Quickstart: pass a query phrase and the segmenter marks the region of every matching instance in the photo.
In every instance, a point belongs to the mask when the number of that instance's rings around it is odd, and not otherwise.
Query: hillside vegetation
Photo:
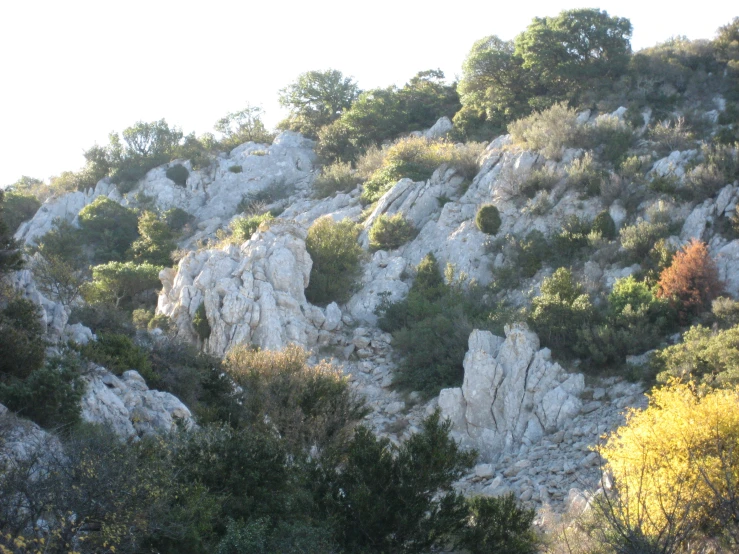
[[[485,36],[472,45],[458,82],[448,83],[440,70],[422,70],[402,86],[364,90],[338,70],[308,71],[280,91],[279,102],[290,112],[274,132],[263,125],[260,109],[248,106],[217,121],[213,133],[187,135],[164,120],[136,123],[85,152],[86,166],[42,181],[25,176],[0,194],[0,403],[16,415],[0,413],[0,552],[167,553],[420,553],[456,549],[473,554],[555,552],[625,553],[734,552],[739,548],[739,391],[739,304],[730,255],[739,235],[739,17],[708,40],[673,39],[633,53],[630,20],[591,8],[533,20],[512,42]],[[651,388],[647,410],[629,410],[622,427],[608,431],[599,449],[603,485],[578,519],[534,529],[534,505],[511,494],[466,497],[455,484],[475,467],[479,454],[458,444],[434,400],[444,388],[461,387],[472,329],[498,333],[525,322],[559,364],[595,379],[619,377]],[[85,420],[84,399],[96,366],[122,378],[135,369],[148,387],[173,394],[189,408],[195,425],[123,440],[106,427]],[[335,338],[344,325],[354,335],[345,358],[375,364],[380,343],[392,341],[392,387],[412,405],[430,402],[421,422],[397,441],[377,433],[365,419],[373,410],[335,359],[346,346]],[[192,199],[212,183],[238,183],[247,163],[266,164],[289,131],[310,139],[312,163],[296,155],[294,166],[237,198],[215,216]],[[36,238],[24,234],[44,201],[65,196],[84,200],[73,217],[55,220]],[[153,174],[169,188],[170,206],[142,191]],[[434,218],[456,224],[443,240],[423,229]],[[78,323],[92,331],[94,340],[75,341],[67,330]],[[453,262],[466,247],[480,257],[461,269]],[[371,336],[349,314],[363,311],[375,325]],[[35,449],[15,446],[33,428]],[[287,337],[281,350],[256,348]],[[65,314],[58,334],[51,312]],[[311,337],[313,352],[299,345],[299,337]]]

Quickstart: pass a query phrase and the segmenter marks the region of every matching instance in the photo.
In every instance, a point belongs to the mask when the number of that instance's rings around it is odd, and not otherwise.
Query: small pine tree
[[[658,284],[657,296],[668,299],[673,302],[678,311],[681,323],[687,323],[688,319],[709,308],[710,304],[723,290],[723,283],[719,280],[717,266],[709,255],[706,244],[700,241],[693,239],[676,254],[671,265],[662,271]]]

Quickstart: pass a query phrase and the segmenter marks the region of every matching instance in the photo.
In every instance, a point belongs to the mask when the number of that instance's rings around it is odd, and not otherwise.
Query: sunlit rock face
[[[465,376],[462,387],[442,390],[438,400],[443,413],[453,421],[455,434],[462,442],[478,449],[487,457],[519,447],[523,444],[531,445],[547,434],[551,434],[562,428],[564,423],[579,413],[582,403],[579,397],[584,387],[583,374],[569,374],[558,364],[552,361],[549,349],[540,349],[538,337],[523,324],[507,327],[505,340],[487,331],[474,330],[469,339],[469,348],[464,361]]]

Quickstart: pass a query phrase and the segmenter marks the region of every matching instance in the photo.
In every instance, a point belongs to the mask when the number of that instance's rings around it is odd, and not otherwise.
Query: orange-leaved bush
[[[664,269],[659,277],[657,296],[668,299],[676,305],[681,323],[687,323],[691,315],[696,315],[701,311],[708,308],[710,304],[723,290],[723,284],[719,278],[716,264],[709,254],[706,244],[693,238],[689,243],[682,248],[675,256],[670,266]]]

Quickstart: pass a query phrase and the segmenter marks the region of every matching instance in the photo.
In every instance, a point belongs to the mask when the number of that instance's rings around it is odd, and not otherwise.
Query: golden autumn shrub
[[[713,533],[724,532],[724,539],[735,546],[739,544],[739,498],[739,388],[707,390],[674,380],[651,393],[649,407],[642,411],[635,409],[628,412],[625,425],[611,434],[601,452],[606,461],[606,471],[612,475],[617,495],[606,495],[607,517],[612,527],[622,536],[639,537],[645,544],[664,545],[672,541],[674,549],[703,530]]]

